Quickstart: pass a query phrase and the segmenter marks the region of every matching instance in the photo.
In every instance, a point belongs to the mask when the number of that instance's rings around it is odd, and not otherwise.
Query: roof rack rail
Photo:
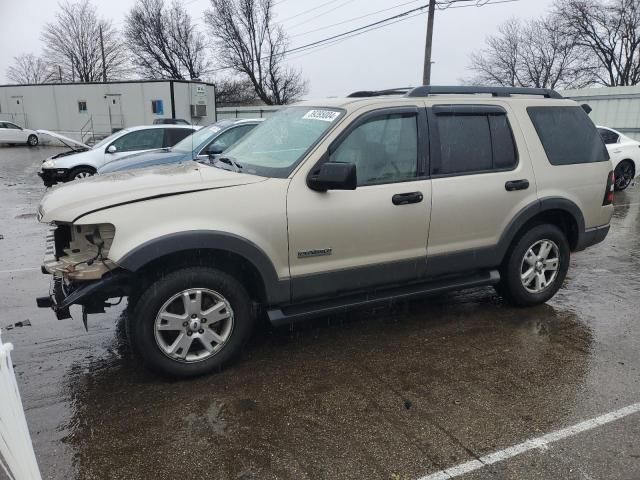
[[[509,97],[513,95],[537,95],[546,98],[553,98],[558,99],[563,98],[559,93],[551,89],[543,88],[511,87],[455,86],[420,86],[412,89],[406,93],[406,97],[427,97],[432,95],[451,94],[489,94],[495,97]]]
[[[401,95],[408,94],[414,87],[400,87],[402,88],[397,88],[381,90],[373,90],[369,91],[367,90],[354,92],[348,95],[347,98],[358,98],[378,96],[393,95]]]

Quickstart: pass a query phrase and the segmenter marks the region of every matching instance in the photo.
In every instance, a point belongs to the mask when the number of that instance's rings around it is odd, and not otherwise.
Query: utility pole
[[[59,78],[59,82],[62,83],[62,70],[60,65],[58,65],[58,72]]]
[[[107,82],[106,65],[105,55],[104,51],[103,36],[102,25],[100,25],[99,28],[100,40],[100,44],[102,59],[103,81],[103,82]]]
[[[434,19],[436,0],[429,0],[427,30],[425,48],[424,64],[423,69],[423,85],[430,85],[431,81],[431,64],[432,42]]]

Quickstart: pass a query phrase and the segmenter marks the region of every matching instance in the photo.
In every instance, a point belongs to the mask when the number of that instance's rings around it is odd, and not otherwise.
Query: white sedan
[[[26,144],[30,146],[37,146],[39,142],[39,138],[36,131],[23,128],[13,122],[5,121],[0,121],[0,144]]]
[[[639,172],[637,167],[640,163],[640,142],[636,141],[609,127],[596,126],[606,146],[614,168],[615,182],[615,190],[623,190],[627,188]]]
[[[54,132],[38,129],[38,133],[54,137],[69,147],[71,151],[59,153],[43,161],[41,169],[38,173],[47,187],[55,184],[92,176],[101,167],[105,164],[131,154],[147,151],[171,147],[200,128],[199,126],[166,124],[168,125],[151,125],[125,128],[104,139],[92,147],[73,139]]]

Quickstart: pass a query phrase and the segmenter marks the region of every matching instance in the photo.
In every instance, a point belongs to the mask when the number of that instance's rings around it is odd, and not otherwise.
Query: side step
[[[270,321],[275,327],[315,317],[361,307],[370,306],[395,300],[402,300],[450,291],[461,290],[469,288],[492,285],[499,283],[500,277],[498,270],[493,270],[469,276],[445,279],[389,289],[367,294],[360,294],[327,300],[272,309],[267,312]]]

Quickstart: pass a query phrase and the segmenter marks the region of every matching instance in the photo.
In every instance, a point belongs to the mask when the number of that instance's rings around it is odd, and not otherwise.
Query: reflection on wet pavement
[[[128,349],[122,326],[126,312],[122,307],[91,318],[87,335],[78,320],[57,322],[48,312],[36,310],[33,298],[47,288],[46,279],[35,270],[2,274],[0,326],[29,318],[33,326],[10,330],[4,335],[17,346],[14,360],[35,446],[45,478],[200,478],[261,479],[414,478],[640,400],[637,351],[640,272],[640,187],[617,195],[612,232],[604,243],[574,256],[566,285],[549,304],[524,310],[504,305],[492,289],[481,289],[324,318],[301,325],[276,329],[263,325],[239,360],[222,372],[190,381],[169,381],[145,371]],[[2,271],[39,265],[44,230],[28,217],[15,218],[32,210],[43,190],[33,177],[37,163],[26,149],[0,149],[0,167],[24,183],[10,188],[5,173],[0,180],[0,201],[10,207],[2,210]],[[501,478],[529,478],[524,468]],[[623,478],[633,466],[640,473],[638,463],[609,478]]]

